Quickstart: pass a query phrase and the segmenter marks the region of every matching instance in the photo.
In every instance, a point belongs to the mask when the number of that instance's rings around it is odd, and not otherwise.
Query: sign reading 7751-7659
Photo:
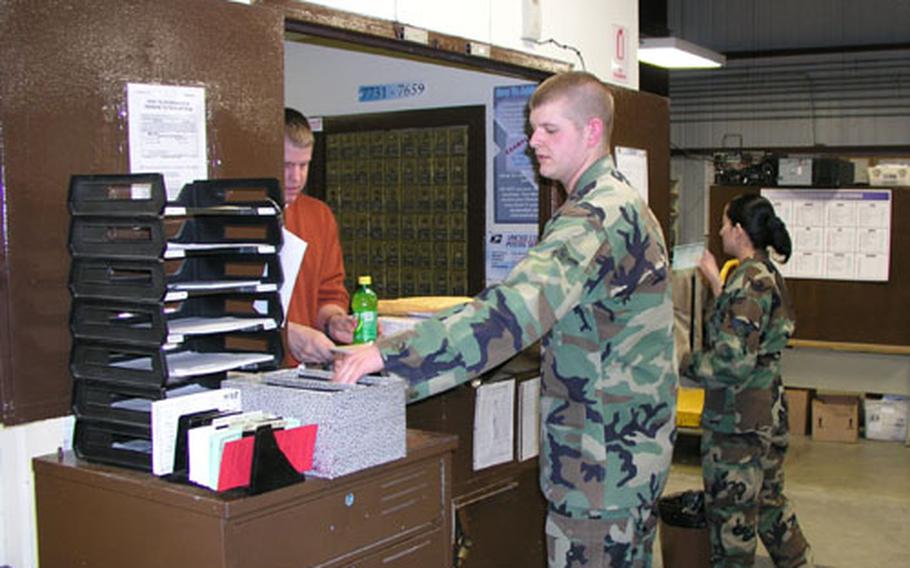
[[[373,102],[387,100],[421,96],[427,89],[426,84],[421,81],[412,81],[410,82],[391,83],[376,85],[366,85],[358,87],[358,102]]]

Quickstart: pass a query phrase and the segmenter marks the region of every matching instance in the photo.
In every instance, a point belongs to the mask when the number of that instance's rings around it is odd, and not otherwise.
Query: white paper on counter
[[[271,362],[275,357],[271,353],[251,352],[212,352],[178,351],[165,354],[168,373],[168,382],[180,379],[240,369],[258,364]],[[113,363],[109,366],[124,369],[151,372],[153,368],[153,360],[149,357],[138,357]]]
[[[540,387],[541,381],[540,377],[523,381],[519,385],[519,435],[518,458],[520,462],[539,455],[540,415]]]
[[[213,424],[209,424],[188,430],[188,476],[190,481],[217,490],[219,472],[224,446],[227,442],[239,439],[243,436],[243,429],[239,427],[218,427]]]
[[[209,281],[195,280],[197,281],[179,282],[169,285],[169,290],[182,291],[190,291],[221,290],[225,291],[234,290],[240,290],[246,288],[254,288],[259,292],[266,292],[278,290],[276,284],[267,283],[263,284],[260,280],[229,280]]]
[[[131,398],[112,403],[110,407],[124,410],[128,410],[136,412],[143,412],[150,413],[154,401],[146,398]],[[168,393],[169,397],[185,396],[191,394],[203,392],[207,392],[211,390],[201,385],[194,383],[172,389]]]
[[[271,254],[275,253],[275,246],[266,244],[256,243],[179,243],[169,242],[165,248],[164,258],[169,259],[182,258],[186,257],[187,252],[198,251],[222,251],[227,253],[248,250],[254,250],[259,254]]]
[[[515,379],[510,379],[480,386],[476,389],[474,426],[473,433],[473,469],[477,470],[513,460],[514,453],[514,413]]]
[[[184,336],[216,334],[258,329],[269,330],[277,328],[278,324],[274,319],[266,317],[259,318],[226,316],[220,317],[188,317],[173,319],[168,322],[168,343],[181,343]]]
[[[155,475],[165,475],[173,472],[173,466],[176,444],[176,438],[180,416],[212,409],[224,411],[241,411],[241,392],[237,389],[216,389],[204,392],[160,400],[153,402],[151,412],[152,442],[152,470]]]

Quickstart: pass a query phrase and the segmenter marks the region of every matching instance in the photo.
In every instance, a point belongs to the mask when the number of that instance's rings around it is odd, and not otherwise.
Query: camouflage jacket
[[[471,302],[438,315],[412,330],[377,341],[388,371],[407,378],[420,397],[446,390],[508,359],[541,337],[542,341],[541,434],[541,487],[552,507],[571,515],[591,515],[593,511],[653,505],[663,488],[670,464],[675,426],[675,400],[678,376],[674,356],[673,315],[666,249],[658,222],[634,189],[618,173],[607,156],[588,168],[567,201],[546,225],[541,239],[503,282],[486,289]]]
[[[769,432],[779,424],[781,404],[780,354],[794,330],[794,318],[784,280],[763,253],[754,258],[747,259],[729,276],[706,321],[704,349],[692,355],[691,362],[684,373],[703,384],[706,390],[705,404],[702,416],[702,427],[716,431],[730,433]]]

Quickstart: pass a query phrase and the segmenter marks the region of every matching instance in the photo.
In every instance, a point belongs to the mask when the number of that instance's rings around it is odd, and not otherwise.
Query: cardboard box
[[[884,398],[868,398],[864,399],[865,437],[872,440],[893,441],[906,441],[908,432],[908,400],[894,397],[886,397]]]
[[[806,435],[808,432],[808,427],[810,391],[806,389],[790,388],[786,388],[784,396],[788,409],[788,426],[790,434],[795,435]]]
[[[812,401],[812,439],[818,441],[828,441],[854,443],[858,441],[859,427],[859,396],[847,394],[824,394],[820,393]]]

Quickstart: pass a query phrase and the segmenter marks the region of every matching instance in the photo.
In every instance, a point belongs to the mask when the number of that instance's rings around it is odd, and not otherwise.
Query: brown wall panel
[[[209,177],[280,177],[282,158],[283,58],[283,16],[274,9],[215,0],[99,1],[60,0],[56,1],[0,0],[0,143],[3,215],[0,219],[0,417],[6,425],[68,414],[70,394],[67,273],[69,261],[66,245],[69,220],[66,199],[69,177],[74,174],[121,173],[128,171],[128,112],[125,95],[127,82],[201,86],[206,89]]]
[[[667,244],[671,246],[669,240],[670,194],[669,196],[670,166],[669,100],[654,94],[612,87],[615,103],[615,115],[612,145],[643,149],[647,151],[648,164],[649,206],[661,224]]]

